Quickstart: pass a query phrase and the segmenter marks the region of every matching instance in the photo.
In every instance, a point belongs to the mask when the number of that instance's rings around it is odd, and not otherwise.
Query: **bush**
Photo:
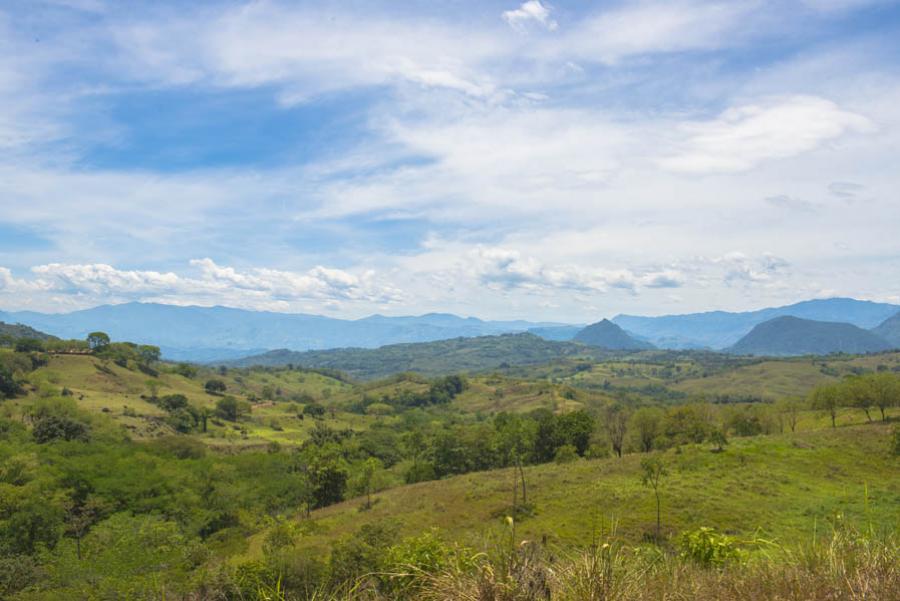
[[[683,533],[679,540],[682,557],[706,567],[719,567],[731,562],[741,559],[741,553],[732,537],[717,533],[713,528],[703,527],[696,530]]]
[[[556,450],[554,457],[554,461],[558,464],[568,463],[576,460],[579,456],[576,448],[572,445],[563,445]]]
[[[207,393],[214,395],[219,395],[223,394],[228,389],[224,381],[217,379],[209,379],[205,384],[205,389]]]
[[[893,429],[892,436],[892,451],[894,455],[900,456],[900,425],[896,425]]]

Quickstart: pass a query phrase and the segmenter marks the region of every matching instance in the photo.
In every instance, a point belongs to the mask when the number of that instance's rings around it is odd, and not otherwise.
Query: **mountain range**
[[[816,321],[848,323],[864,329],[871,329],[900,312],[900,305],[863,301],[847,298],[832,298],[811,300],[785,306],[740,313],[719,311],[679,315],[648,317],[621,314],[613,318],[613,322],[632,334],[647,340],[660,348],[679,349],[702,348],[723,349],[735,344],[755,326],[780,316],[791,316]]]
[[[280,348],[298,351],[347,347],[373,348],[396,343],[419,342],[520,332],[535,328],[559,326],[555,323],[519,321],[485,321],[472,317],[465,318],[450,314],[434,313],[418,316],[392,317],[376,315],[356,320],[346,320],[316,315],[261,312],[222,307],[179,306],[150,303],[127,303],[116,305],[106,305],[70,313],[48,314],[33,312],[0,313],[0,321],[24,324],[62,338],[83,338],[90,332],[98,330],[106,332],[115,340],[128,340],[159,346],[167,359],[201,361],[234,359]]]
[[[0,313],[0,321],[25,325],[61,338],[84,338],[90,331],[103,330],[114,339],[158,345],[167,359],[206,362],[230,361],[276,349],[303,351],[343,348],[370,349],[391,345],[528,332],[549,341],[566,342],[574,341],[607,349],[636,350],[655,347],[674,349],[731,349],[755,327],[776,318],[790,316],[817,322],[843,322],[870,331],[896,349],[900,347],[900,306],[845,298],[809,300],[791,305],[741,313],[721,311],[653,317],[622,315],[589,326],[517,320],[489,321],[443,313],[395,317],[376,315],[352,321],[317,315],[250,311],[223,307],[178,306],[149,303],[106,305],[70,313],[48,314],[28,311]],[[782,347],[775,337],[771,347],[760,346],[759,331],[752,346],[754,354],[778,353]],[[825,344],[820,351],[828,354],[833,346]]]

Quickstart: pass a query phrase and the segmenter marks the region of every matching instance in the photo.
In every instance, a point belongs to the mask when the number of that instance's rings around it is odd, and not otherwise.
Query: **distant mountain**
[[[857,354],[889,350],[891,345],[871,332],[847,323],[816,321],[789,316],[781,316],[757,325],[745,336],[727,351],[734,354],[774,356],[821,355],[839,352]]]
[[[592,324],[579,331],[574,340],[590,346],[611,350],[645,350],[655,348],[652,344],[633,337],[620,327],[607,319],[603,319],[602,321]]]
[[[884,321],[879,325],[871,330],[876,335],[888,342],[894,348],[900,348],[900,311]]]
[[[389,317],[378,315],[356,320],[345,320],[315,315],[260,312],[221,307],[179,306],[149,303],[128,303],[117,305],[107,305],[65,314],[46,314],[31,312],[8,313],[6,320],[20,322],[63,338],[84,338],[89,332],[99,330],[107,332],[114,340],[125,340],[160,346],[166,358],[183,360],[208,361],[252,355],[263,349],[307,350],[346,347],[372,348],[395,343],[432,341],[460,337],[471,337],[524,331],[533,327],[556,326],[561,324],[518,321],[489,321],[436,313],[419,316]]]
[[[734,344],[756,325],[780,316],[788,315],[811,320],[849,323],[865,329],[873,328],[900,310],[900,306],[845,298],[806,301],[787,306],[740,313],[718,311],[703,313],[649,317],[618,315],[612,321],[633,335],[647,339],[660,348],[706,348],[721,349]]]
[[[561,341],[572,341],[578,333],[585,327],[581,325],[564,325],[562,326],[532,327],[527,330],[528,332],[538,336],[546,340]]]
[[[598,356],[602,351],[571,342],[548,341],[529,333],[520,333],[470,338],[458,338],[431,342],[389,345],[376,349],[351,348],[301,352],[278,350],[225,363],[236,367],[294,365],[309,368],[325,368],[341,370],[358,379],[370,379],[407,371],[431,375],[491,370],[506,366],[535,365],[570,356]]]
[[[52,340],[54,337],[24,325],[20,324],[11,324],[0,321],[0,337],[9,337],[17,339],[26,338],[41,340]]]

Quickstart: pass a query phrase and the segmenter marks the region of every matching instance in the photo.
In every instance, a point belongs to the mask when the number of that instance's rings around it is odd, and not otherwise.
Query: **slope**
[[[784,316],[775,318],[755,326],[752,331],[727,350],[731,353],[744,355],[792,356],[801,355],[821,355],[833,353],[850,353],[857,354],[884,351],[890,348],[889,344],[874,334],[851,324],[808,320],[790,316]]]
[[[872,330],[873,333],[891,344],[893,348],[900,348],[900,311],[898,313],[887,319],[878,326]]]
[[[564,357],[581,356],[599,356],[603,351],[574,343],[550,341],[528,333],[468,338],[457,338],[432,342],[390,345],[375,349],[352,348],[302,352],[279,350],[230,362],[234,366],[279,366],[292,364],[308,368],[324,368],[341,370],[356,378],[371,379],[396,373],[409,371],[429,375],[488,370],[506,366],[542,364]]]
[[[603,319],[602,321],[589,325],[577,333],[573,340],[586,345],[611,350],[646,350],[654,348],[652,344],[636,339],[617,325],[607,319]]]

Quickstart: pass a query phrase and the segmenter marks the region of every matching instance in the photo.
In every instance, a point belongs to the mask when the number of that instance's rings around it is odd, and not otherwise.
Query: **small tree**
[[[612,405],[606,409],[606,418],[605,427],[613,450],[618,457],[622,457],[625,437],[627,431],[628,419],[628,414],[625,409],[617,405]]]
[[[715,452],[721,452],[724,450],[724,446],[728,444],[726,433],[724,428],[715,428],[710,432],[709,441],[715,445]]]
[[[225,396],[216,403],[216,411],[222,418],[231,421],[237,421],[240,416],[245,413],[247,408],[246,403],[244,403],[232,396]]]
[[[219,395],[224,393],[227,389],[225,382],[219,379],[209,379],[205,385],[205,389],[208,394],[215,395]]]
[[[830,416],[832,427],[836,427],[836,417],[838,410],[841,405],[841,399],[844,392],[842,385],[829,384],[820,386],[813,390],[810,396],[811,406],[815,409],[821,410]]]
[[[659,456],[645,457],[641,462],[641,481],[644,486],[652,489],[655,495],[656,507],[656,540],[658,543],[661,539],[661,522],[660,489],[663,478],[668,474],[663,462]]]
[[[109,345],[111,341],[109,335],[104,332],[98,331],[88,334],[87,339],[86,339],[91,350],[95,352],[101,351]]]
[[[662,417],[659,410],[645,407],[637,410],[632,416],[630,422],[630,426],[636,437],[641,451],[646,453],[652,451],[656,438],[660,435]]]

